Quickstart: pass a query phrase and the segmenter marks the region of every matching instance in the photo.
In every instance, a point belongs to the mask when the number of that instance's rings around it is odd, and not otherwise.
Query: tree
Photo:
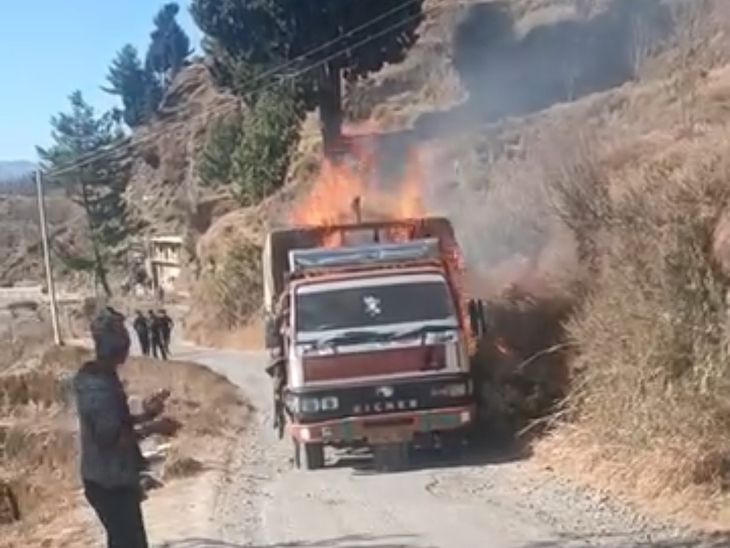
[[[174,77],[184,65],[185,61],[192,53],[189,38],[176,21],[176,17],[179,12],[179,5],[173,2],[164,5],[154,19],[155,28],[151,34],[151,40],[146,59],[146,66],[149,71],[155,74],[157,80],[163,89],[167,88]]]
[[[148,120],[157,109],[161,96],[160,86],[152,73],[143,67],[136,49],[128,43],[120,50],[110,66],[107,78],[110,87],[101,88],[108,93],[120,96],[123,104],[123,118],[126,124],[132,128],[139,126]]]
[[[37,148],[44,170],[51,173],[53,182],[63,187],[72,200],[83,208],[86,216],[93,257],[90,261],[96,278],[107,295],[112,295],[108,279],[108,263],[115,249],[126,236],[126,219],[124,203],[122,197],[127,178],[126,164],[119,158],[105,152],[123,137],[121,130],[114,121],[111,112],[97,117],[92,107],[86,103],[80,91],[75,91],[70,97],[71,110],[67,113],[61,113],[51,119],[53,144],[49,149]],[[53,171],[58,171],[58,175],[53,175]]]
[[[242,120],[239,114],[218,119],[212,127],[201,155],[198,170],[201,181],[205,186],[212,187],[231,184],[232,180],[233,157],[240,144],[242,136]]]
[[[278,86],[259,95],[248,117],[237,148],[232,157],[231,173],[236,197],[242,205],[249,206],[260,202],[284,183],[291,156],[298,142],[302,110],[290,86]]]
[[[359,0],[319,0],[315,2],[304,2],[300,0],[193,0],[191,10],[196,23],[212,40],[215,49],[223,50],[229,58],[264,71],[273,69],[283,62],[292,61],[285,72],[296,75],[307,108],[319,107],[321,126],[326,151],[330,152],[336,147],[341,136],[342,115],[341,86],[343,77],[352,81],[380,68],[385,64],[400,61],[417,38],[417,28],[422,19],[422,0],[407,2],[400,0],[380,0],[376,3]]]

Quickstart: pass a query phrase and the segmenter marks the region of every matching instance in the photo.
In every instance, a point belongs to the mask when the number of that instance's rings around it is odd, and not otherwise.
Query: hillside
[[[26,281],[37,283],[44,278],[37,199],[34,193],[26,194],[4,194],[0,191],[0,286],[13,284]],[[60,278],[68,282],[78,282],[78,274],[72,273],[64,263],[64,259],[69,256],[82,255],[87,251],[87,239],[84,232],[84,222],[81,209],[62,194],[51,192],[47,197],[47,217],[49,225],[49,234]]]
[[[207,189],[201,184],[197,167],[202,149],[206,141],[207,133],[216,120],[240,113],[243,107],[237,98],[216,87],[205,62],[192,63],[178,75],[165,96],[155,119],[134,133],[130,142],[134,160],[130,181],[127,186],[126,199],[132,215],[143,222],[151,233],[190,233],[193,237],[198,236],[210,227],[211,219],[232,207],[229,195],[224,191]]]

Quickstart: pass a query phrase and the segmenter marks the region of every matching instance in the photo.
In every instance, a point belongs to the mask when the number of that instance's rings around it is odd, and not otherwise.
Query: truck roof
[[[433,264],[422,264],[420,265],[404,265],[399,268],[380,268],[365,270],[344,270],[318,273],[313,276],[304,277],[291,281],[290,286],[294,288],[314,283],[325,283],[347,279],[348,280],[361,280],[369,278],[381,278],[389,276],[401,276],[431,274],[446,275],[444,268]]]
[[[380,265],[401,264],[429,261],[438,261],[441,257],[438,240],[434,238],[429,238],[400,243],[370,244],[366,245],[330,248],[297,249],[289,251],[289,272],[293,274],[336,269],[376,267]]]
[[[291,251],[302,262],[318,260],[322,269],[322,261],[342,259],[344,253],[337,251],[352,246],[369,249],[365,255],[386,257],[389,252],[397,254],[413,253],[415,249],[421,247],[421,253],[428,251],[422,243],[414,246],[402,245],[412,242],[428,240],[434,242],[439,254],[429,260],[434,262],[460,255],[452,226],[448,219],[440,217],[420,218],[330,226],[307,227],[273,231],[267,235],[262,257],[265,309],[267,313],[273,312],[274,305],[293,273]],[[403,267],[405,261],[390,261]],[[387,261],[383,259],[380,264],[384,265]],[[309,249],[308,253],[301,252]]]

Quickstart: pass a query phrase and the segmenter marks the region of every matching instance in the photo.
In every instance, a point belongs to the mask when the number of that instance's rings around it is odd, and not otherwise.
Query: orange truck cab
[[[312,469],[324,466],[324,446],[350,447],[366,445],[372,448],[379,467],[402,467],[414,442],[464,430],[474,417],[474,390],[470,372],[470,353],[473,346],[466,302],[461,285],[460,254],[448,219],[427,218],[279,231],[268,234],[263,256],[268,348],[283,367],[280,400],[288,432],[294,442],[296,463]]]

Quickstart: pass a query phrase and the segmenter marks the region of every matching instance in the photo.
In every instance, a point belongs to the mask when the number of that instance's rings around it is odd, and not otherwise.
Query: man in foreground
[[[143,494],[140,484],[140,474],[146,466],[138,444],[139,440],[156,433],[166,435],[173,434],[178,424],[169,419],[160,418],[168,392],[161,392],[145,400],[142,415],[132,415],[127,402],[127,398],[116,369],[126,361],[129,354],[130,342],[123,315],[108,307],[90,325],[97,359],[84,364],[73,379],[80,424],[81,452],[81,471],[86,497],[106,530],[108,548],[147,548],[148,544],[141,509]]]

